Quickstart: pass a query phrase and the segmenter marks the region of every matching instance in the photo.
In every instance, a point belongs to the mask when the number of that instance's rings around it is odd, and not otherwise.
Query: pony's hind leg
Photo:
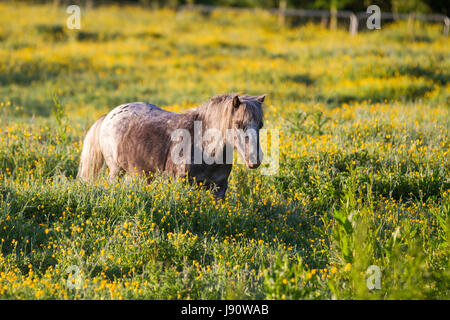
[[[117,166],[111,166],[113,167],[108,167],[109,171],[109,179],[112,180],[116,179],[119,175],[121,171],[121,168]]]
[[[118,177],[122,170],[120,166],[114,161],[110,158],[112,157],[109,157],[105,159],[109,172],[109,179],[110,181],[114,180]]]

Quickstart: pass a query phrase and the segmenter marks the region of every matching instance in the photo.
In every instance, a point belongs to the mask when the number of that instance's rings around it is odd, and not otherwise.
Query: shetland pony
[[[149,103],[137,102],[120,105],[96,121],[89,130],[84,140],[78,174],[79,179],[86,181],[95,179],[105,161],[109,171],[110,179],[117,177],[122,172],[129,174],[145,174],[149,176],[156,172],[166,172],[175,177],[186,177],[208,187],[214,187],[216,198],[224,198],[228,183],[228,179],[233,165],[232,153],[236,149],[248,168],[253,169],[261,165],[262,155],[259,140],[259,131],[263,124],[263,116],[262,105],[266,95],[258,96],[227,94],[222,94],[213,97],[200,106],[181,113],[169,112]],[[201,153],[209,150],[209,159]],[[205,133],[209,133],[208,138],[204,138]]]

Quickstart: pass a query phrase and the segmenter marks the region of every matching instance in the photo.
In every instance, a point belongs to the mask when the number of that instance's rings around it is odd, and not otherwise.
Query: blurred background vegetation
[[[74,4],[92,6],[110,4],[137,4],[154,8],[168,7],[172,8],[176,8],[182,5],[190,4],[235,7],[264,8],[298,8],[305,9],[336,10],[365,11],[369,5],[378,5],[382,11],[397,13],[408,13],[412,12],[419,13],[440,13],[448,15],[449,11],[449,2],[446,0],[130,0],[128,1],[116,0],[34,0],[14,0],[11,2],[48,3],[54,3],[55,5]]]
[[[218,9],[208,15],[192,10],[143,10],[141,5],[109,5],[101,1],[81,2],[82,14],[81,30],[66,29],[66,1],[38,5],[36,1],[0,5],[0,212],[0,299],[435,299],[450,299],[450,58],[449,39],[443,35],[441,24],[418,21],[400,21],[352,35],[344,27],[333,30],[316,23],[278,25],[278,17],[259,10],[236,13]],[[158,175],[152,183],[142,179],[112,182],[103,177],[95,184],[84,184],[75,178],[84,134],[100,115],[125,102],[146,101],[178,113],[222,92],[268,93],[263,127],[279,131],[279,172],[270,176],[235,165],[230,179],[228,196],[222,204],[215,203],[209,191]],[[74,291],[67,286],[69,266],[79,266],[84,288]],[[377,265],[382,273],[380,290],[368,290],[368,267]],[[338,8],[355,10],[349,3]]]

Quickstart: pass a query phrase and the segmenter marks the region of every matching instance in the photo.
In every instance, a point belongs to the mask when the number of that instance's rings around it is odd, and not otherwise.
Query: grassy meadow
[[[190,12],[150,11],[137,7],[102,7],[81,11],[81,30],[67,30],[65,7],[0,4],[0,235],[0,299],[450,299],[449,241],[450,231],[450,107],[450,40],[442,36],[442,25],[396,23],[352,36],[344,29],[330,31],[313,24],[279,26],[276,18],[264,12],[234,14],[222,12],[206,15]],[[84,184],[75,179],[84,135],[97,118],[119,104],[143,100],[177,112],[198,105],[217,93],[239,92],[257,95],[267,93],[264,128],[279,130],[279,171],[272,175],[262,175],[260,170],[249,171],[241,165],[234,166],[226,199],[216,202],[209,191],[183,181],[157,176],[149,185],[138,178],[109,182],[105,174],[94,184]],[[378,269],[380,285],[372,280]]]

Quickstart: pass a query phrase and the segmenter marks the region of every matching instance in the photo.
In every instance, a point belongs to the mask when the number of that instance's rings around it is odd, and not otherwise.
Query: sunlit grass
[[[403,24],[387,26],[376,32],[363,32],[352,38],[345,30],[331,32],[312,25],[280,29],[275,18],[267,14],[232,14],[216,13],[209,17],[187,12],[149,11],[131,7],[104,7],[82,12],[82,28],[79,32],[65,29],[66,12],[52,6],[0,5],[0,228],[0,297],[38,299],[210,299],[243,298],[258,299],[403,298],[449,298],[450,279],[448,245],[450,217],[449,145],[449,39],[442,37],[440,26],[416,26],[415,31]],[[231,175],[229,192],[223,201],[215,202],[211,192],[182,181],[157,176],[150,184],[138,178],[111,182],[103,176],[94,184],[83,184],[75,178],[84,134],[95,119],[122,102],[147,101],[177,112],[197,105],[213,95],[222,92],[268,93],[264,127],[280,130],[280,170],[272,177],[236,165]],[[381,289],[368,290],[366,269],[373,264],[381,269]],[[80,289],[70,289],[67,270],[72,265],[80,269],[82,280]],[[55,108],[54,93],[62,104]]]

